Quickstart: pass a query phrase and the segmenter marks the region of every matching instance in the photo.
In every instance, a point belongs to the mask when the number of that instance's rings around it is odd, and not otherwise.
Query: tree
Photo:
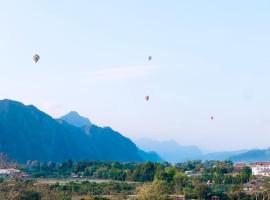
[[[151,162],[147,162],[147,163],[139,165],[135,170],[134,173],[134,180],[137,181],[145,182],[146,181],[153,181],[155,173],[155,165]]]
[[[34,191],[26,191],[18,198],[21,200],[40,200],[41,198],[39,193]]]
[[[251,168],[246,166],[246,167],[243,168],[240,173],[242,178],[242,183],[247,183],[249,180],[252,174],[252,172]]]
[[[0,166],[1,168],[5,168],[7,164],[7,157],[4,153],[0,153]]]
[[[242,190],[242,186],[238,185],[235,185],[231,187],[227,193],[228,198],[232,200],[238,199],[236,200],[241,200]]]
[[[197,194],[200,200],[201,199],[206,199],[209,195],[211,191],[209,187],[208,188],[207,184],[203,183],[199,183],[195,185],[195,189]]]
[[[174,184],[177,185],[182,188],[186,186],[189,182],[189,176],[188,178],[187,174],[179,172],[178,172],[174,175],[173,180],[174,178]]]
[[[265,182],[263,186],[264,188],[263,194],[264,196],[264,200],[267,195],[267,200],[270,200],[270,184],[267,180],[267,182]]]
[[[168,195],[170,191],[170,189],[166,183],[165,181],[155,180],[150,184],[146,184],[141,187],[139,191],[138,198],[138,200],[165,200],[169,199],[169,197]]]

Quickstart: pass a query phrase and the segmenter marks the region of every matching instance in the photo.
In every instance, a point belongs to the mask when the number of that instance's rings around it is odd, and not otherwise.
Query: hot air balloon
[[[149,100],[149,96],[145,96],[145,100],[148,101]]]
[[[152,60],[152,56],[149,56],[148,59],[150,62]]]
[[[214,118],[215,117],[211,116],[211,120],[214,120]]]
[[[34,54],[33,56],[33,60],[36,64],[40,58],[41,57],[37,54]]]

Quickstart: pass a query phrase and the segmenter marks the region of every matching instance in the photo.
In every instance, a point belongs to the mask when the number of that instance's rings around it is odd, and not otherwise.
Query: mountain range
[[[94,124],[87,118],[79,115],[77,112],[73,111],[58,119],[53,118],[32,105],[26,105],[16,101],[6,99],[0,101],[0,152],[7,154],[9,158],[21,162],[25,162],[29,160],[51,161],[60,162],[68,159],[79,160],[94,160],[113,161],[136,162],[152,161],[157,162],[166,161],[174,163],[177,162],[183,162],[189,160],[222,160],[229,159],[235,162],[242,161],[246,161],[250,162],[257,161],[270,161],[270,149],[263,149],[217,152],[204,154],[197,146],[183,146],[174,141],[156,141],[148,139],[141,139],[136,141],[137,145],[132,141],[118,132],[109,127],[100,127]]]
[[[184,146],[179,144],[175,141],[172,140],[168,141],[158,141],[150,139],[144,138],[135,141],[139,148],[141,148],[147,151],[154,151],[158,153],[163,159],[169,162],[183,162],[187,160],[193,160],[201,158],[202,154],[201,150],[196,146]]]
[[[230,159],[235,162],[241,162],[239,161],[250,162],[266,161],[270,161],[270,148],[266,149],[256,149],[245,152],[244,153],[232,156]]]
[[[178,162],[183,162],[189,160],[203,160],[201,161],[210,160],[227,160],[225,159],[231,160],[235,162],[242,161],[265,161],[270,160],[270,149],[264,150],[248,150],[230,151],[226,151],[206,153],[202,152],[199,147],[195,146],[186,146],[178,144],[177,142],[172,140],[168,141],[157,141],[149,139],[144,138],[135,141],[138,147],[147,151],[154,151],[158,153],[161,157],[163,159],[169,162],[175,163]]]
[[[141,162],[148,160],[155,161],[161,161],[158,155],[153,152],[147,153],[140,149],[129,139],[109,127],[100,127],[91,123],[89,119],[81,116],[75,112],[71,112],[57,120],[32,105],[26,105],[16,101],[6,99],[0,101],[0,152],[7,154],[9,158],[22,162],[29,160],[52,161],[60,162],[68,159],[79,160],[93,160]]]

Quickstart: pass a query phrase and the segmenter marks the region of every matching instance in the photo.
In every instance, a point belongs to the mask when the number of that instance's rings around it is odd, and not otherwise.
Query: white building
[[[258,162],[253,165],[252,166],[252,175],[259,176],[270,176],[270,162]]]
[[[10,168],[7,169],[0,169],[0,176],[9,176],[17,174],[21,171],[16,169]]]

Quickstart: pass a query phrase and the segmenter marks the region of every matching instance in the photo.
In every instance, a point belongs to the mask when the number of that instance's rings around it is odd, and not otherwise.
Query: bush
[[[18,198],[21,200],[40,200],[41,198],[39,193],[38,192],[30,191],[26,191]]]

